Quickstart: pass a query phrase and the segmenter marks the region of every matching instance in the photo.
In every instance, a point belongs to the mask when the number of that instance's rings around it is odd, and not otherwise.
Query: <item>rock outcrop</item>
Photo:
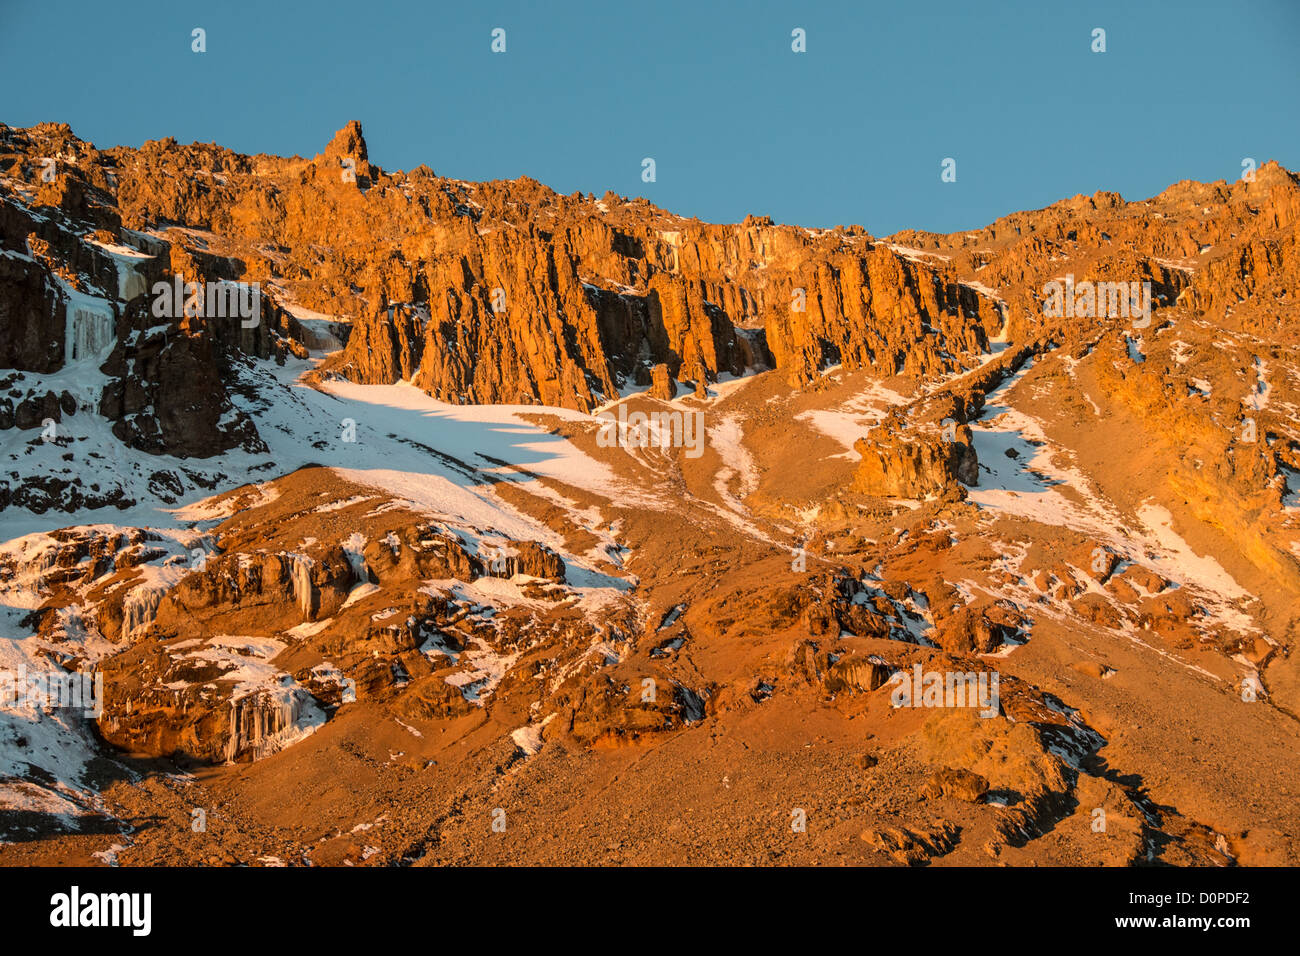
[[[901,498],[922,498],[934,495],[961,494],[959,483],[974,485],[978,479],[978,459],[972,444],[972,434],[969,426],[952,424],[946,429],[924,429],[896,417],[892,417],[855,443],[855,449],[863,458],[854,475],[853,489],[865,494]]]

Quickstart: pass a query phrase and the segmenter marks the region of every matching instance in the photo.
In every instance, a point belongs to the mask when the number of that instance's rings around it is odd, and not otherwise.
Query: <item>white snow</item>
[[[846,451],[830,457],[860,460],[861,456],[854,448],[854,443],[861,438],[886,416],[890,407],[908,405],[908,399],[874,381],[870,381],[851,398],[836,408],[807,410],[794,416],[795,420],[806,422],[818,431],[839,443]]]
[[[933,263],[927,263],[926,259],[937,259],[949,262],[951,256],[932,251],[922,250],[889,242],[883,243],[892,251],[914,262],[924,264],[933,265]]]
[[[757,488],[759,479],[756,465],[744,442],[743,428],[738,418],[734,416],[715,417],[707,432],[709,443],[715,448],[725,465],[716,475],[714,486],[725,506],[741,514],[748,514],[740,500],[752,493]],[[734,493],[732,487],[733,479],[737,483]]]
[[[1256,357],[1254,362],[1257,376],[1256,383],[1247,396],[1246,403],[1256,410],[1263,410],[1268,406],[1272,389],[1267,379],[1268,366],[1262,358]]]
[[[1126,334],[1125,338],[1128,354],[1131,360],[1137,364],[1143,364],[1147,359],[1142,351],[1142,337],[1135,338]]]
[[[1048,525],[1066,526],[1091,536],[1127,559],[1155,569],[1167,579],[1192,588],[1214,622],[1244,632],[1258,630],[1240,605],[1254,600],[1212,557],[1198,556],[1173,530],[1170,512],[1153,503],[1140,509],[1135,519],[1126,519],[1071,462],[1071,453],[1048,439],[1037,419],[1010,406],[1006,396],[1028,370],[1028,365],[989,396],[984,416],[972,426],[973,439],[980,465],[978,486],[969,489],[969,499],[980,507]],[[1019,456],[1011,459],[1004,452],[1013,448]]]
[[[1284,509],[1289,511],[1300,510],[1300,471],[1283,466],[1279,466],[1280,471],[1284,477],[1286,484],[1282,504]]]
[[[539,723],[526,725],[511,731],[511,739],[525,755],[532,756],[541,751],[543,744],[543,730],[558,714],[552,713]]]
[[[1168,577],[1194,580],[1199,587],[1217,594],[1228,600],[1252,596],[1234,580],[1213,557],[1197,555],[1185,541],[1174,531],[1172,515],[1163,507],[1150,502],[1139,509],[1138,516],[1151,531],[1154,540],[1164,552],[1157,557],[1154,563],[1156,570]]]
[[[99,753],[85,708],[50,707],[47,702],[21,694],[0,701],[0,808],[23,809],[56,816],[72,827],[78,817],[99,812],[98,801],[84,779],[87,765]],[[79,608],[71,607],[58,612],[62,640],[51,642],[36,636],[20,622],[28,613],[44,604],[48,594],[43,575],[54,567],[61,542],[47,533],[33,533],[0,544],[0,559],[13,563],[17,573],[0,584],[0,671],[15,682],[19,674],[65,673],[64,661],[79,674],[89,674],[97,661],[120,649],[102,636],[92,616],[83,619]],[[188,552],[198,535],[183,531],[159,535],[159,540],[146,542],[164,552],[158,563]],[[171,573],[170,567],[149,562],[138,566],[140,587],[150,587]],[[74,529],[115,539],[124,529],[105,524]],[[86,591],[94,584],[85,584],[74,590]]]

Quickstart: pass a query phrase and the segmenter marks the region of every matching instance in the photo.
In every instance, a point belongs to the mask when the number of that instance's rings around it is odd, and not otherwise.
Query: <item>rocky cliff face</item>
[[[245,270],[239,261],[206,254],[203,239],[167,237],[154,230],[139,232],[123,227],[120,205],[131,192],[130,179],[113,157],[74,137],[68,127],[49,124],[26,131],[0,130],[0,165],[5,189],[0,207],[0,338],[4,364],[20,374],[12,377],[8,403],[19,410],[41,395],[36,377],[81,367],[78,390],[61,399],[62,414],[99,414],[113,423],[113,433],[128,446],[150,453],[203,458],[237,446],[253,451],[262,446],[250,421],[232,407],[226,388],[231,364],[243,357],[283,356],[301,336],[295,322],[268,298],[253,303],[247,317],[186,305],[185,281],[220,288],[241,279]],[[174,275],[183,277],[178,296],[161,303],[152,291],[157,283],[171,287]],[[29,423],[16,411],[13,422],[25,428],[60,416],[52,411]],[[31,499],[30,493],[12,488],[9,495]],[[75,508],[75,497],[60,501]]]
[[[12,831],[5,788],[13,785],[148,820],[180,803],[248,814],[227,844],[232,862],[281,856],[323,863],[484,860],[609,861],[612,831],[656,863],[681,833],[680,853],[719,861],[1004,862],[1212,863],[1295,859],[1300,839],[1284,772],[1294,763],[1300,578],[1300,386],[1296,177],[1268,164],[1253,183],[1179,184],[1143,203],[1104,192],[1005,217],[982,231],[873,238],[857,227],[810,231],[757,218],[712,226],[617,196],[561,196],[532,181],[472,183],[372,164],[359,125],[351,123],[313,159],[255,156],[168,141],[100,152],[61,126],[0,130],[0,508],[0,622],[18,633],[2,660],[103,676],[103,713],[79,722],[0,707],[0,836]],[[124,781],[57,777],[53,754],[127,752],[204,774]],[[129,831],[135,861],[208,859],[186,820]],[[926,697],[965,677],[1000,680],[1000,698],[972,707]],[[619,396],[623,437],[617,446],[588,412]],[[817,822],[794,843],[775,806],[806,808]],[[485,823],[502,806],[526,840],[500,841]],[[230,293],[258,284],[250,310],[231,312]],[[1112,815],[1107,835],[1089,825],[1100,806]],[[914,678],[919,705],[893,699]]]
[[[737,226],[712,226],[673,217],[637,199],[560,197],[529,181],[461,187],[464,204],[460,231],[426,261],[391,263],[404,274],[398,295],[416,295],[429,314],[414,324],[380,297],[381,310],[369,310],[357,321],[357,337],[337,360],[336,368],[352,379],[375,384],[413,373],[415,384],[445,401],[543,403],[586,410],[649,382],[651,368],[662,363],[673,378],[699,383],[757,368],[776,367],[794,384],[807,385],[828,365],[921,373],[959,367],[959,357],[981,351],[1003,323],[995,302],[947,276],[899,257],[857,230],[816,233],[752,218]]]
[[[859,229],[806,230],[754,216],[734,226],[714,226],[673,216],[639,199],[559,195],[531,180],[475,184],[440,178],[426,168],[390,174],[370,163],[359,123],[350,123],[312,160],[244,156],[213,146],[181,146],[170,140],[99,152],[60,126],[5,132],[7,174],[13,186],[0,233],[6,249],[27,258],[29,235],[51,244],[44,270],[99,275],[117,321],[132,293],[176,272],[196,281],[234,280],[267,286],[266,320],[242,338],[226,336],[219,342],[259,356],[303,337],[276,303],[300,294],[303,306],[353,318],[353,339],[327,367],[359,383],[410,381],[445,402],[546,404],[585,410],[649,383],[652,367],[665,364],[671,377],[699,384],[773,366],[795,385],[807,384],[829,365],[922,375],[956,369],[1001,329],[1005,320],[997,303],[947,270],[908,260]],[[41,329],[35,317],[61,311],[36,293],[40,267],[26,259],[9,261],[3,292],[17,367],[52,370],[60,343],[58,329]],[[129,257],[128,279],[117,279],[121,261],[78,240],[94,225]],[[55,157],[55,181],[37,188],[47,155]],[[59,225],[35,211],[56,202]]]
[[[123,351],[140,323],[119,329],[131,300],[173,273],[198,281],[257,282],[265,289],[261,321],[232,335],[190,321],[185,334],[212,342],[179,350],[173,379],[214,384],[215,365],[235,354],[265,355],[300,348],[311,338],[282,305],[352,318],[352,340],[325,368],[366,384],[408,381],[447,402],[546,404],[585,410],[651,383],[651,368],[663,364],[672,378],[697,383],[766,366],[801,387],[830,365],[922,379],[968,370],[993,339],[1030,340],[1044,331],[1043,287],[1068,263],[1074,280],[1150,282],[1156,310],[1177,300],[1220,318],[1238,301],[1281,297],[1296,273],[1297,184],[1289,173],[1268,163],[1251,184],[1177,184],[1156,200],[1128,204],[1112,192],[1074,198],[955,238],[908,232],[881,243],[857,227],[821,231],[776,225],[763,216],[725,227],[676,217],[640,199],[557,194],[534,181],[471,183],[439,177],[426,167],[390,173],[370,163],[361,127],[353,121],[313,159],[244,156],[215,146],[151,142],[138,149],[97,150],[58,125],[4,131],[0,162],[8,183],[0,220],[0,317],[9,367],[49,373],[110,333]],[[161,421],[122,428],[142,443],[196,454],[200,440],[179,446]],[[239,423],[218,429],[214,420],[197,433],[222,448],[248,440]],[[119,380],[105,406],[118,419],[147,398],[125,399]]]

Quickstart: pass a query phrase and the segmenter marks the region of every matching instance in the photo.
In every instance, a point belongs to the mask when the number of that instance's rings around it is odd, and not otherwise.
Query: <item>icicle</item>
[[[225,763],[232,763],[238,750],[238,722],[237,718],[238,702],[231,700],[230,722],[228,735],[224,750]]]
[[[363,584],[370,582],[370,572],[363,553],[367,538],[358,532],[354,532],[351,536],[343,541],[341,545],[352,569],[356,581]]]
[[[95,356],[115,340],[115,326],[112,308],[105,302],[83,294],[76,294],[65,304],[65,362],[74,362]]]
[[[164,592],[162,589],[142,586],[133,589],[124,599],[123,610],[122,639],[129,639],[138,631],[148,626],[156,618],[157,610]]]
[[[294,593],[301,612],[305,619],[310,619],[314,609],[314,599],[313,586],[311,580],[311,571],[315,562],[309,557],[295,553],[291,555],[292,561],[291,570]]]
[[[272,755],[314,732],[324,721],[324,715],[315,704],[314,698],[299,686],[256,691],[231,701],[231,721],[229,735],[224,747],[225,762],[231,763],[239,756],[247,754],[255,761]]]

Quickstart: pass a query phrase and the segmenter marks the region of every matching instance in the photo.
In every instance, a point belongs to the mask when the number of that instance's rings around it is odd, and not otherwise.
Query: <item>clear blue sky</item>
[[[1235,179],[1245,156],[1300,168],[1300,2],[1293,0],[1080,3],[1034,0],[1015,2],[676,0],[499,3],[149,0],[130,3],[0,0],[0,121],[17,126],[61,120],[101,147],[172,136],[183,142],[217,142],[243,152],[314,155],[348,119],[361,119],[374,163],[405,170],[424,162],[440,174],[471,180],[531,176],[559,190],[644,196],[672,211],[712,221],[737,221],[750,212],[816,228],[857,222],[878,236],[909,227],[947,231],[980,226],[1008,212],[1103,188],[1141,199],[1181,179]],[[957,159],[957,182],[940,182],[940,162]],[[807,53],[791,52],[791,29],[806,29]],[[641,159],[656,159],[657,183],[641,182]],[[193,27],[206,29],[207,53],[191,53]],[[490,52],[492,28],[506,29],[506,53]],[[1094,27],[1106,29],[1107,53],[1089,50]]]

